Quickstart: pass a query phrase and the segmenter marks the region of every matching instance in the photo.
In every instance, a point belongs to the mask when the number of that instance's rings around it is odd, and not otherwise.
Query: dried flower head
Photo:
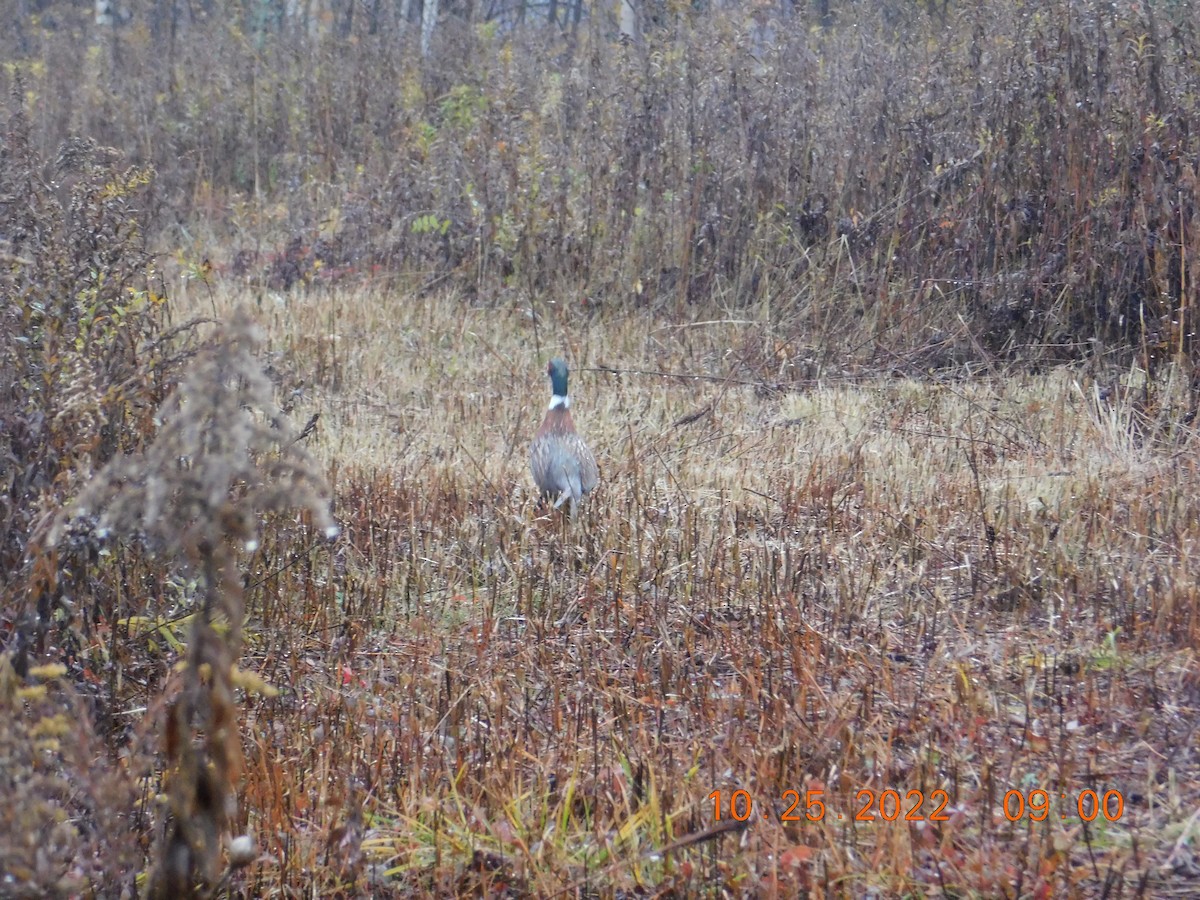
[[[157,549],[179,551],[194,562],[224,541],[233,540],[243,545],[257,541],[257,522],[263,513],[299,508],[307,510],[326,535],[337,534],[329,511],[328,488],[317,464],[294,439],[287,419],[275,402],[273,386],[256,358],[261,333],[248,315],[239,311],[204,351],[160,411],[158,433],[143,453],[113,459],[79,497],[74,512],[78,515],[98,514],[99,528],[109,533],[146,536]]]

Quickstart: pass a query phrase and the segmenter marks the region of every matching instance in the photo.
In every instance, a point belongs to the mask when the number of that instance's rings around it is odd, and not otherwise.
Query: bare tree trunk
[[[176,51],[177,47],[177,38],[179,19],[179,0],[170,0],[169,38],[168,45],[168,67],[169,71],[168,82],[168,92],[170,97],[174,98],[178,89],[176,73],[177,57]]]
[[[638,19],[637,12],[633,4],[633,0],[619,0],[619,28],[622,36],[635,41],[639,38]]]
[[[830,7],[829,0],[816,0],[816,5],[820,23],[822,27],[827,28],[831,27],[833,23],[833,17]]]
[[[429,48],[437,18],[439,5],[438,0],[424,0],[422,16],[421,29],[420,51],[423,56],[428,54]]]

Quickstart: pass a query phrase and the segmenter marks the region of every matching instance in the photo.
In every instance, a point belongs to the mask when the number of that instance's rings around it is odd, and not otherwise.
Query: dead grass
[[[1195,891],[1197,600],[1188,560],[1198,536],[1195,444],[1189,428],[1153,422],[1120,390],[1103,392],[1082,370],[992,381],[818,380],[802,389],[778,390],[739,368],[739,355],[768,332],[749,320],[670,328],[637,316],[532,320],[526,308],[467,310],[459,298],[362,291],[269,296],[261,305],[276,373],[299,418],[322,414],[311,449],[328,464],[343,536],[333,553],[267,540],[254,560],[245,662],[285,691],[250,711],[243,813],[265,852],[240,878],[255,895],[311,884],[358,893],[514,896],[796,896],[1185,896]],[[574,527],[534,509],[525,453],[546,401],[541,362],[561,351],[572,361],[576,419],[599,458],[603,483]],[[928,820],[943,789],[948,822],[881,821],[877,799],[889,787]],[[1009,790],[1050,795],[1048,821],[1007,821],[1002,808]],[[1121,816],[1081,821],[1075,799],[1085,790],[1121,792]],[[785,823],[791,791],[820,791],[824,815]],[[730,795],[740,788],[754,801],[749,828],[730,820]],[[220,291],[202,303],[220,314],[244,298]],[[855,821],[872,796],[875,821]]]

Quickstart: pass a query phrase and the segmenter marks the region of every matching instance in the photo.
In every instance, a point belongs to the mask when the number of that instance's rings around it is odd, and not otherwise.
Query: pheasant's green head
[[[568,367],[564,359],[556,357],[550,361],[547,368],[547,372],[551,380],[552,392],[555,397],[568,397]]]

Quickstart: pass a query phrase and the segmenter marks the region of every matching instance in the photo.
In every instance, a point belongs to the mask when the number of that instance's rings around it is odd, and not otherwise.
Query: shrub
[[[241,750],[235,688],[269,693],[270,687],[237,669],[244,611],[238,553],[254,541],[261,516],[298,505],[309,510],[322,530],[331,530],[323,476],[300,447],[273,399],[273,386],[256,360],[256,330],[247,316],[238,316],[201,345],[194,325],[164,331],[165,304],[144,242],[139,198],[153,176],[148,168],[117,169],[117,154],[82,138],[65,143],[54,166],[61,185],[48,188],[29,144],[27,119],[18,101],[11,116],[0,164],[0,231],[5,237],[1,290],[8,299],[0,324],[0,373],[12,386],[0,401],[7,480],[0,546],[6,581],[0,608],[0,701],[8,710],[0,727],[0,756],[8,783],[0,866],[12,880],[4,888],[31,895],[129,889],[153,810],[143,800],[163,778],[165,798],[148,889],[151,896],[179,896],[218,882],[235,813]],[[186,658],[186,667],[172,680],[159,640]],[[117,726],[117,712],[140,707],[145,716]],[[247,862],[244,839],[229,862]],[[155,747],[155,729],[163,724],[166,741]]]

